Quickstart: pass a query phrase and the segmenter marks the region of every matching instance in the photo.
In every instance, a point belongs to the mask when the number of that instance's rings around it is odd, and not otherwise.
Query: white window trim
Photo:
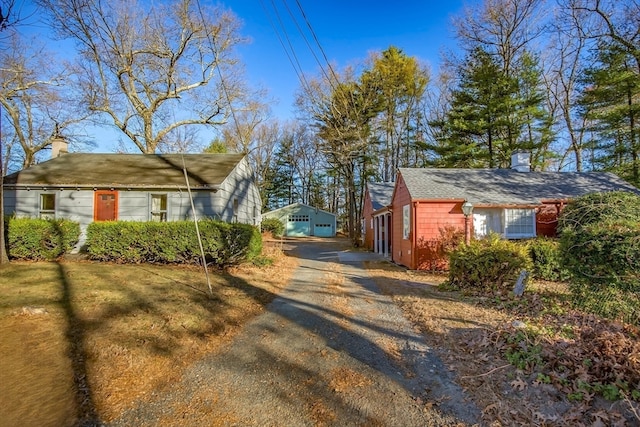
[[[58,198],[56,193],[50,191],[48,192],[43,192],[39,193],[38,198],[38,217],[42,219],[56,219],[56,214],[58,203]],[[54,198],[54,206],[53,210],[43,209],[42,202],[43,195],[52,195]]]
[[[169,218],[169,197],[167,193],[149,193],[149,221],[153,221],[153,214],[156,212],[160,213],[164,212],[165,216],[164,220],[158,222],[167,222]],[[166,199],[166,208],[163,212],[163,210],[155,211],[153,209],[153,200],[154,196],[164,196]]]
[[[505,238],[510,239],[516,239],[531,238],[536,236],[536,220],[535,209],[503,209],[503,228],[504,226],[503,234]],[[507,222],[508,211],[527,211],[531,214],[530,218],[531,222],[531,233],[508,233],[508,220]]]
[[[410,209],[410,205],[408,204],[403,206],[403,238],[404,240],[408,240],[410,236],[411,230]]]

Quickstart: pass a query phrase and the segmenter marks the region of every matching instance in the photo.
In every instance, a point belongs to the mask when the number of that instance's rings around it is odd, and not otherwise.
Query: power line
[[[296,4],[297,4],[306,23],[317,45],[320,50],[327,65],[333,77],[337,83],[338,79],[332,67],[322,46],[319,41],[319,40],[308,19],[299,1],[300,0],[296,0]]]
[[[245,143],[231,100],[220,68],[219,55],[215,40],[210,31],[207,30],[207,24],[202,11],[199,0],[196,0],[196,4],[204,27],[208,42],[214,55],[214,60],[219,63],[215,67],[218,73],[224,95],[230,110],[236,131],[241,144],[244,148]]]

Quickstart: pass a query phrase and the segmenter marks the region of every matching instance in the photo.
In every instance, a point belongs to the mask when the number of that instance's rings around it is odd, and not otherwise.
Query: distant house
[[[392,214],[392,260],[411,269],[426,269],[435,268],[432,249],[434,242],[441,238],[441,231],[451,226],[464,231],[465,219],[461,207],[466,200],[473,205],[470,223],[471,231],[476,237],[485,236],[491,232],[498,233],[509,239],[520,239],[538,236],[555,236],[558,216],[564,205],[572,198],[592,193],[623,190],[640,194],[639,190],[611,173],[575,173],[529,172],[528,159],[514,160],[512,169],[425,169],[399,168],[390,207]]]
[[[394,188],[394,183],[390,182],[381,182],[379,183],[368,183],[365,190],[363,205],[362,231],[364,246],[371,251],[385,255],[390,255],[391,243],[391,212],[389,208]]]
[[[185,168],[198,218],[212,218],[228,222],[238,222],[258,225],[260,221],[261,199],[246,158],[238,154],[95,154],[74,153],[62,155],[7,176],[4,180],[5,213],[22,217],[65,218],[80,222],[83,240],[86,226],[93,221],[125,220],[130,221],[174,221],[194,218],[185,178]]]
[[[336,234],[336,215],[326,211],[301,203],[295,203],[263,214],[263,218],[274,218],[280,220],[284,226],[284,235],[294,237],[305,237],[309,236],[326,237],[334,237]]]

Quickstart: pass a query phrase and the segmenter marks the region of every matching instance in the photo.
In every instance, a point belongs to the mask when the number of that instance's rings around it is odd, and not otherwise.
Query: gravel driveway
[[[251,321],[224,351],[206,358],[189,368],[180,382],[158,392],[111,424],[115,426],[166,425],[169,419],[173,425],[198,426],[204,419],[215,420],[214,425],[243,426],[442,426],[473,424],[479,421],[480,412],[452,380],[452,376],[388,297],[381,295],[362,267],[362,261],[375,254],[348,251],[338,240],[316,241],[295,240],[288,249],[301,260],[291,283],[269,306],[264,314]]]

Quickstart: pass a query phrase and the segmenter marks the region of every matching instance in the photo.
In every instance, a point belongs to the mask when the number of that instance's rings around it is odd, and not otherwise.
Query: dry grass
[[[458,382],[468,393],[481,410],[484,424],[494,426],[519,425],[542,425],[546,426],[581,425],[630,425],[639,419],[628,411],[637,407],[635,403],[619,401],[614,403],[595,398],[573,403],[555,387],[532,373],[517,369],[504,358],[504,331],[518,332],[511,322],[524,320],[531,327],[535,326],[544,330],[558,329],[554,321],[571,319],[571,315],[564,314],[569,293],[566,284],[547,282],[536,282],[529,287],[524,297],[516,298],[500,295],[493,297],[475,297],[458,292],[440,291],[437,286],[446,280],[446,276],[410,271],[385,262],[369,262],[367,266],[368,272],[383,292],[393,298],[408,319],[420,329],[428,343],[442,359],[449,370],[455,373]],[[559,348],[551,349],[565,359],[567,355]],[[609,327],[607,322],[595,322],[605,329]],[[612,331],[620,331],[621,327],[611,324]],[[567,328],[567,324],[561,324],[559,329]],[[583,317],[576,315],[578,323]]]
[[[83,262],[34,263],[12,263],[0,270],[0,332],[3,338],[0,345],[3,367],[0,377],[0,420],[6,425],[70,426],[79,419],[113,419],[137,399],[143,399],[155,389],[161,389],[179,378],[184,368],[203,355],[220,349],[285,286],[295,266],[295,260],[284,256],[277,248],[267,246],[264,254],[275,259],[275,265],[261,268],[248,265],[210,273],[214,295],[208,295],[208,287],[202,270],[197,268],[141,265],[113,265]]]

